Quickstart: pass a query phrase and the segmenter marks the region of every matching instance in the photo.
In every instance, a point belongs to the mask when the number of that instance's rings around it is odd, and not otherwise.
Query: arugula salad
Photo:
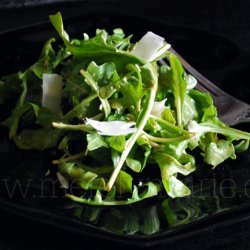
[[[85,32],[81,38],[72,39],[64,29],[61,13],[49,16],[52,24],[62,40],[60,44],[56,43],[54,38],[49,39],[44,45],[39,59],[25,71],[0,77],[0,105],[12,98],[16,98],[16,104],[10,115],[1,125],[9,127],[9,138],[14,141],[17,147],[22,150],[46,150],[50,148],[57,148],[57,156],[52,163],[57,170],[57,176],[62,186],[66,189],[75,184],[82,189],[79,195],[67,192],[66,196],[75,201],[91,205],[124,205],[138,202],[162,192],[172,198],[188,196],[191,192],[182,179],[196,170],[196,161],[194,152],[199,152],[207,164],[214,168],[229,158],[236,159],[236,153],[248,150],[250,134],[227,126],[218,119],[216,108],[210,95],[194,89],[197,82],[193,76],[185,72],[177,56],[169,51],[170,45],[161,37],[151,32],[146,33],[136,44],[131,42],[132,36],[125,36],[123,29],[114,29],[112,35],[104,30],[96,29],[96,36],[90,37]],[[142,178],[145,171],[154,173],[152,178]],[[163,59],[167,61],[164,65],[159,62]]]

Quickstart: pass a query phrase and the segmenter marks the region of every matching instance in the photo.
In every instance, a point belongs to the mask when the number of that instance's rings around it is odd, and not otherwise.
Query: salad
[[[218,119],[216,108],[210,95],[194,89],[197,82],[193,76],[185,72],[177,56],[169,51],[170,45],[161,37],[151,32],[146,33],[136,44],[131,42],[133,36],[125,36],[123,29],[114,29],[112,35],[104,30],[96,29],[96,36],[90,37],[85,32],[81,38],[73,39],[65,32],[61,13],[50,16],[50,20],[62,41],[58,46],[54,37],[50,39],[44,44],[40,58],[25,71],[12,74],[0,78],[0,106],[10,99],[16,100],[16,104],[10,115],[1,125],[9,127],[9,137],[20,150],[46,150],[50,148],[57,148],[57,156],[52,163],[57,170],[57,177],[64,189],[69,190],[72,185],[80,186],[81,192],[77,195],[67,191],[66,196],[75,201],[91,205],[126,205],[156,196],[160,191],[172,198],[190,196],[191,190],[183,183],[183,178],[195,171],[197,151],[201,155],[205,163],[214,168],[229,158],[236,159],[236,154],[248,150],[250,134],[227,126]],[[147,178],[143,178],[144,172],[153,173]],[[165,60],[166,64],[162,64],[160,60]]]

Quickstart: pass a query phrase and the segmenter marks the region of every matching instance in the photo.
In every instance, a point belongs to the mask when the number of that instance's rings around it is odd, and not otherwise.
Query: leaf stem
[[[93,93],[93,94],[88,96],[88,97],[83,100],[71,110],[63,117],[63,121],[64,120],[66,121],[71,119],[75,117],[76,115],[77,117],[78,109],[84,110],[84,107],[87,105],[96,98],[98,97],[98,94],[97,93]]]
[[[176,137],[165,138],[161,137],[156,137],[146,133],[147,132],[144,132],[144,136],[148,139],[154,142],[161,143],[176,142],[185,140],[190,138],[190,136],[184,135]]]
[[[217,127],[209,127],[205,125],[201,124],[200,124],[204,129],[207,132],[212,132],[222,134],[226,136],[233,137],[239,139],[245,139],[250,140],[250,133],[238,130],[233,128],[227,127],[223,128]]]
[[[151,118],[155,120],[167,128],[174,130],[176,132],[184,134],[188,134],[190,133],[186,130],[169,122],[161,118],[154,115],[150,114],[150,118]]]
[[[179,97],[176,101],[177,116],[177,122],[179,127],[182,127],[182,109],[181,105],[182,107],[181,103],[181,99]]]
[[[52,161],[52,164],[57,165],[70,161],[76,160],[85,156],[86,152],[85,151],[77,154],[72,155],[68,157],[55,160]]]
[[[158,84],[158,82],[154,82],[153,86],[149,91],[149,93],[145,107],[142,111],[140,118],[140,121],[138,125],[137,130],[129,139],[122,154],[121,155],[120,159],[111,176],[107,184],[107,191],[110,191],[127,157],[137,139],[140,135],[144,128],[152,110],[157,90]]]
[[[55,128],[66,130],[79,131],[85,132],[89,132],[93,131],[90,127],[84,124],[73,125],[69,124],[61,123],[52,122],[52,126]]]
[[[104,111],[106,119],[107,118],[111,111],[111,109],[109,103],[107,99],[104,99],[99,96],[99,88],[97,84],[89,73],[83,70],[80,70],[80,72],[85,79],[86,81],[93,90],[97,93],[102,104]]]

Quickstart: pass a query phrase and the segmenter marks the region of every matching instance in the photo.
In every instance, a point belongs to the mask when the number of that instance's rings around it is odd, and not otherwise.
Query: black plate
[[[44,176],[50,166],[51,159],[47,157],[54,153],[53,149],[48,152],[28,152],[19,150],[8,140],[6,129],[0,128],[0,159],[1,165],[0,172],[1,176],[0,183],[0,207],[25,217],[86,235],[138,246],[150,246],[162,243],[174,242],[189,237],[217,228],[222,229],[246,219],[249,214],[250,202],[250,173],[249,169],[250,161],[250,154],[246,153],[239,155],[236,161],[229,160],[212,172],[208,166],[199,163],[197,172],[185,180],[192,190],[192,194],[190,197],[172,200],[163,195],[157,198],[147,200],[134,205],[117,207],[92,207],[74,203],[64,198],[63,193],[55,179],[53,168],[50,176]],[[127,34],[133,33],[135,41],[149,30],[165,37],[168,42],[199,70],[223,88],[239,98],[247,101],[249,89],[245,81],[249,74],[243,74],[250,65],[249,57],[245,54],[234,44],[225,38],[197,30],[184,28],[126,15],[107,13],[98,13],[70,19],[66,21],[66,29],[70,34],[79,35],[79,31],[93,34],[96,28],[104,28],[110,31],[114,28],[121,27],[125,30]],[[1,45],[0,52],[0,76],[24,69],[35,61],[39,54],[45,40],[56,34],[50,24],[39,24],[0,34]],[[8,105],[1,108],[1,121],[7,115]],[[237,80],[238,88],[232,88]],[[250,126],[246,126],[245,130],[250,130]]]

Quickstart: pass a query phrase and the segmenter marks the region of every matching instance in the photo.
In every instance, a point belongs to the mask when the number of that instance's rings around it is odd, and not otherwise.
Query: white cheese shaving
[[[47,108],[55,112],[60,112],[61,110],[62,89],[63,83],[62,79],[63,79],[60,75],[56,74],[43,74],[43,88],[42,107],[43,107]]]
[[[164,38],[154,33],[149,31],[144,35],[131,52],[131,54],[135,55],[142,58],[143,59],[148,62],[154,61],[156,59],[162,54],[170,48],[170,44],[168,44],[166,43]]]
[[[56,174],[62,188],[68,189],[69,187],[69,181],[63,176],[58,172]]]
[[[184,78],[187,84],[187,90],[191,90],[191,89],[195,88],[196,84],[197,86],[197,82],[196,78],[195,78],[191,75],[190,74],[186,74],[185,73]]]
[[[206,133],[206,128],[205,128],[197,123],[197,122],[193,120],[189,122],[188,127],[188,131],[196,135],[192,138],[197,139],[204,134],[205,131]]]
[[[45,174],[45,176],[48,176],[50,174],[50,170],[49,168]]]
[[[156,117],[161,117],[161,115],[165,108],[166,108],[165,103],[167,99],[168,98],[163,99],[162,101],[158,102],[154,102],[151,112],[151,115],[158,116]]]
[[[130,128],[135,125],[135,122],[117,121],[98,121],[86,118],[88,124],[97,130],[97,132],[101,135],[114,136],[125,135],[130,134],[136,132],[137,129],[135,128]]]

